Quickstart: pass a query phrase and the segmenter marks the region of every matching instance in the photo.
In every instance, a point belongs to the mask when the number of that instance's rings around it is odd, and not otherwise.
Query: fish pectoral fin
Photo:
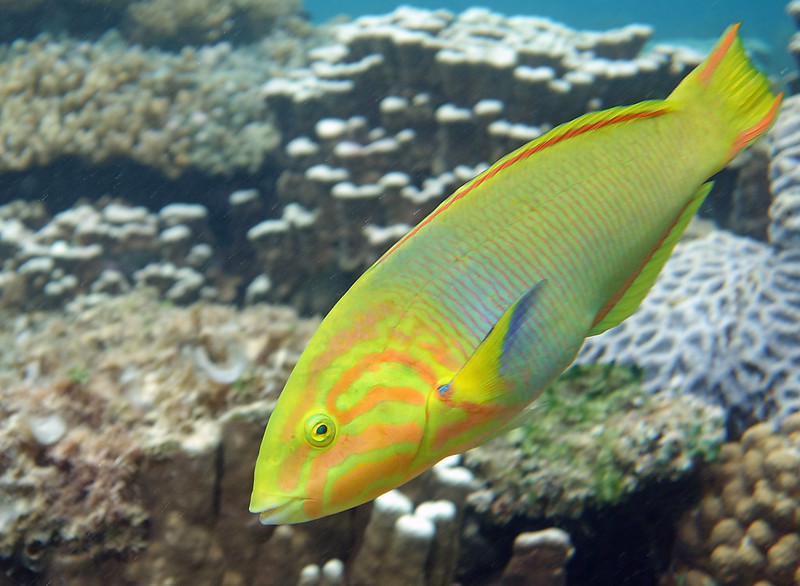
[[[678,215],[670,227],[665,233],[657,245],[646,258],[644,262],[625,283],[620,290],[611,297],[596,316],[592,327],[587,336],[594,336],[618,325],[634,313],[654,283],[675,246],[691,220],[694,216],[713,186],[713,181],[704,184],[698,189]]]
[[[531,372],[531,348],[535,343],[538,330],[536,317],[542,292],[547,286],[546,280],[541,280],[528,290],[504,312],[450,383],[443,388],[448,402],[459,403],[464,402],[480,406],[500,403],[513,404],[519,401],[518,393],[526,387]]]

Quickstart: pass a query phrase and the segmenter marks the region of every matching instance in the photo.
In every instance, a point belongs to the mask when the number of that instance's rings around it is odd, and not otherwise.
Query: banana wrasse
[[[767,130],[777,113],[781,97],[773,95],[766,79],[748,60],[734,25],[728,29],[708,57],[665,99],[589,113],[560,126],[506,156],[450,196],[368,269],[328,314],[309,343],[289,379],[268,422],[257,460],[250,508],[266,524],[303,522],[354,507],[408,481],[445,457],[477,446],[504,430],[573,361],[585,337],[601,333],[631,315],[648,292],[683,231],[711,188],[708,178]]]

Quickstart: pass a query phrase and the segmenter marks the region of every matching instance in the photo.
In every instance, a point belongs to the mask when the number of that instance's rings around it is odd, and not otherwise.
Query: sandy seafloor
[[[800,405],[800,101],[795,99],[798,3],[592,3],[408,6],[285,0],[0,0],[0,586],[59,584],[369,585],[800,584]],[[739,19],[749,53],[787,95],[779,119],[767,136],[715,176],[715,188],[639,311],[623,325],[587,342],[576,366],[544,393],[529,422],[485,446],[444,462],[405,486],[354,510],[298,526],[264,527],[247,509],[259,439],[281,389],[321,317],[370,264],[454,190],[501,156],[559,124],[592,110],[665,97],[696,64],[726,25]]]

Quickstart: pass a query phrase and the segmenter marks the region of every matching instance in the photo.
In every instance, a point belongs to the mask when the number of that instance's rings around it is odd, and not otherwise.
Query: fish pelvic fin
[[[594,336],[618,325],[634,313],[653,285],[675,246],[713,186],[713,181],[704,184],[698,189],[679,214],[657,244],[645,258],[638,268],[626,281],[617,293],[610,298],[596,316],[592,327],[587,336]]]
[[[766,132],[776,117],[784,93],[774,94],[765,75],[752,64],[738,35],[739,22],[727,29],[705,60],[680,83],[667,100],[674,103],[689,104],[704,109],[708,112],[718,112],[722,119],[733,132],[727,161]]]
[[[535,342],[539,330],[537,320],[539,298],[546,286],[546,280],[541,280],[529,289],[505,311],[451,382],[439,389],[448,403],[459,404],[468,403],[481,406],[496,405],[509,405],[518,403],[520,391],[527,388],[531,361],[530,348]]]

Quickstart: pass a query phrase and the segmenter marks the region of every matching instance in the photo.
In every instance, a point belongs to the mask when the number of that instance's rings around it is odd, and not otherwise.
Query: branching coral
[[[0,171],[24,170],[50,163],[60,157],[75,155],[95,164],[123,157],[160,170],[172,178],[193,167],[210,174],[224,174],[244,169],[255,172],[278,144],[279,134],[265,117],[267,112],[258,86],[277,71],[277,65],[254,50],[233,52],[227,44],[199,49],[186,49],[179,55],[127,46],[111,33],[94,43],[40,38],[32,42],[18,41],[11,46],[0,47],[0,100],[4,104],[0,116],[0,138],[5,146],[0,156]]]

